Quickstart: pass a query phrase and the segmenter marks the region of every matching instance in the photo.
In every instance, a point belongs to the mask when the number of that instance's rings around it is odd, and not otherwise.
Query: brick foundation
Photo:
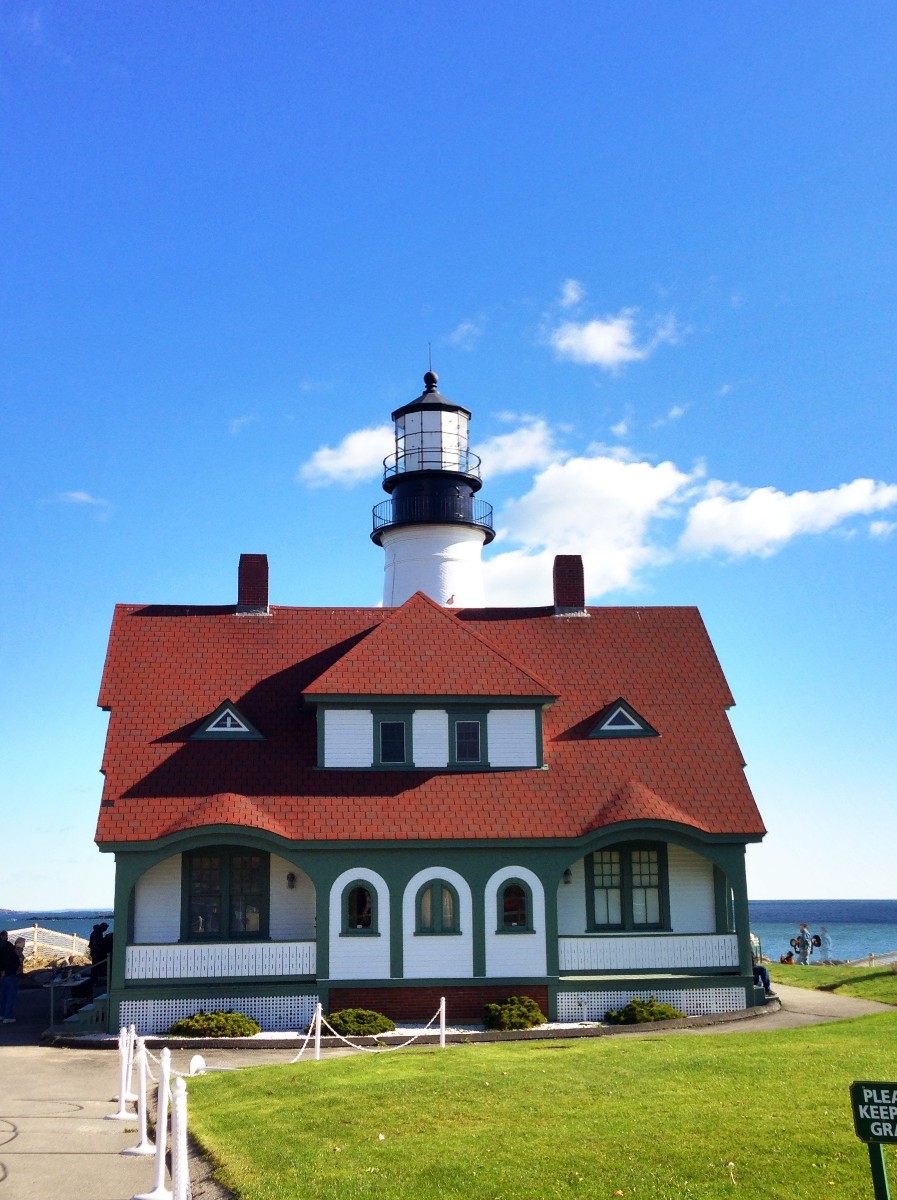
[[[512,994],[524,994],[536,1000],[543,1012],[548,1013],[548,993],[545,985],[521,986],[515,990],[510,985],[469,985],[453,986],[384,988],[331,988],[329,995],[329,1011],[338,1011],[345,1008],[365,1008],[380,1012],[394,1020],[400,1022],[428,1020],[437,1012],[441,996],[446,997],[446,1016],[449,1023],[460,1021],[482,1021],[484,1004],[504,1001]]]

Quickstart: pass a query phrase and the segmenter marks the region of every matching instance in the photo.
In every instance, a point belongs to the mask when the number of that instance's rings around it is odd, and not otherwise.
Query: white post
[[[172,1184],[173,1200],[188,1200],[189,1169],[187,1147],[187,1093],[185,1081],[181,1075],[174,1080],[172,1092]]]
[[[138,1077],[138,1095],[137,1106],[139,1142],[137,1146],[120,1150],[121,1155],[148,1156],[155,1154],[155,1148],[148,1138],[147,1133],[147,1053],[144,1039],[138,1037],[136,1047],[136,1058]]]
[[[446,1001],[444,995],[440,1000],[439,1014],[440,1016],[440,1038],[439,1042],[440,1048],[445,1048],[446,1042]]]
[[[320,1061],[321,1053],[321,1034],[322,1012],[322,1006],[319,1001],[316,1006],[314,1020],[314,1057],[315,1061]]]
[[[137,1039],[136,1028],[133,1023],[128,1029],[128,1065],[127,1088],[127,1099],[133,1102],[137,1100],[137,1096],[133,1089],[133,1078],[136,1047]]]
[[[118,1041],[119,1047],[119,1088],[118,1095],[113,1098],[119,1102],[119,1110],[112,1114],[108,1114],[106,1119],[121,1120],[132,1119],[133,1114],[129,1113],[126,1106],[128,1098],[128,1079],[129,1033],[124,1027],[120,1029]]]
[[[33,926],[32,939],[32,953],[36,955],[38,948],[38,933],[39,927],[36,921]]]
[[[156,1114],[154,1179],[152,1191],[135,1195],[131,1200],[171,1200],[172,1192],[165,1186],[167,1133],[171,1067],[171,1053],[169,1047],[163,1047],[160,1057],[160,1077],[157,1089]]]

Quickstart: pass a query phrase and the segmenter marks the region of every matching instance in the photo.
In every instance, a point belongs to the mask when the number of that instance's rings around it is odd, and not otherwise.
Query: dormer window
[[[456,760],[460,763],[479,763],[481,758],[480,720],[457,720],[454,727]]]
[[[387,767],[400,767],[412,765],[412,713],[387,711],[382,713],[374,713],[374,766]]]
[[[467,767],[488,766],[487,737],[487,713],[469,709],[449,713],[449,736],[450,766]]]
[[[536,705],[461,702],[448,704],[430,701],[413,704],[390,698],[382,706],[374,703],[352,705],[336,703],[318,706],[318,766],[323,769],[412,770],[471,771],[533,769],[542,768],[541,711]]]
[[[233,702],[226,700],[208,717],[204,720],[190,740],[263,740],[263,736],[242,714]]]
[[[594,738],[658,737],[658,731],[628,703],[621,697],[604,707],[598,715],[597,722],[590,731],[588,737]]]

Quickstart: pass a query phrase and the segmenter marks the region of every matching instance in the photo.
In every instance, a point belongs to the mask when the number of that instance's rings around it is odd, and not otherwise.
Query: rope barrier
[[[360,1045],[341,1034],[324,1018],[320,1002],[316,1005],[315,1014],[306,1036],[304,1044],[294,1059],[290,1060],[291,1064],[298,1062],[304,1053],[313,1034],[315,1042],[315,1062],[320,1060],[321,1027],[326,1026],[330,1033],[352,1049],[369,1053],[383,1053],[406,1048],[428,1032],[438,1019],[439,1025],[440,1047],[444,1049],[446,1028],[445,1019],[445,998],[442,997],[437,1011],[422,1029],[403,1042],[395,1045],[379,1045],[375,1047]]]

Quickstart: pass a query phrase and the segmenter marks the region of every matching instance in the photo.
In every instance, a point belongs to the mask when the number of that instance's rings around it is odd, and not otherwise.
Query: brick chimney
[[[584,570],[581,555],[555,555],[553,569],[553,583],[554,605],[556,615],[564,615],[585,614]]]
[[[238,573],[238,610],[242,612],[268,612],[268,560],[265,554],[245,554],[240,554]]]

